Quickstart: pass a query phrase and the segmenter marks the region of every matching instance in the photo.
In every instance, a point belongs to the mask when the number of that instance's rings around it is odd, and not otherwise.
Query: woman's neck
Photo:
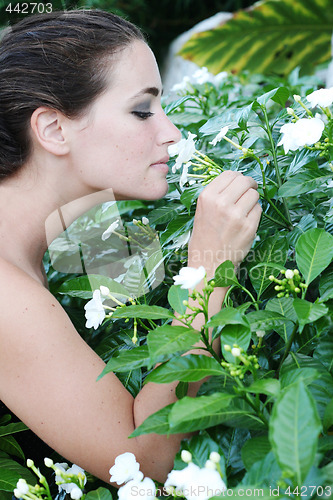
[[[114,200],[112,189],[91,193],[83,193],[83,189],[79,192],[75,179],[70,179],[70,175],[66,176],[53,175],[47,177],[26,166],[16,175],[3,180],[0,184],[0,257],[15,265],[44,285],[46,284],[46,278],[42,261],[46,250],[53,240],[67,228],[75,219],[94,206],[104,202]]]

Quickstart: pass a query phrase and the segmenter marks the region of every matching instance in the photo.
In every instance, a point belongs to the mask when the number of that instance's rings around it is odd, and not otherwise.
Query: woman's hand
[[[262,210],[258,202],[259,196],[257,189],[257,184],[252,178],[233,171],[225,171],[215,179],[203,190],[198,199],[193,231],[189,244],[189,250],[188,265],[193,267],[204,266],[208,277],[213,276],[217,266],[225,260],[231,260],[236,267],[245,257],[251,248],[259,223]]]

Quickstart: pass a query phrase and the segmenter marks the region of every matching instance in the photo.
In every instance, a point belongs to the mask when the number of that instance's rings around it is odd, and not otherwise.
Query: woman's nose
[[[182,137],[180,130],[175,126],[163,111],[163,125],[162,129],[160,133],[160,140],[161,144],[166,144],[170,145],[176,143],[180,141]]]

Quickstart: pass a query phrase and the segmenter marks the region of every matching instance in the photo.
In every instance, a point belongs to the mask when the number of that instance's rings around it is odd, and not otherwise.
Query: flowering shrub
[[[183,453],[176,456],[173,472],[169,476],[166,487],[173,487],[188,499],[210,497],[185,495],[186,485],[213,484],[221,491],[213,498],[223,497],[225,487],[236,497],[246,490],[253,493],[260,487],[262,497],[295,498],[301,494],[307,498],[330,498],[333,481],[332,453],[333,397],[332,361],[333,357],[332,303],[333,295],[333,142],[333,89],[317,90],[314,79],[302,77],[295,70],[287,80],[227,76],[179,85],[166,104],[166,111],[183,132],[183,141],[170,150],[170,190],[165,199],[154,202],[119,202],[118,209],[123,223],[115,224],[113,208],[99,209],[91,223],[85,218],[85,228],[92,229],[93,237],[117,250],[117,242],[135,240],[142,253],[125,262],[115,279],[98,276],[78,276],[66,281],[64,275],[49,269],[50,286],[65,306],[80,310],[73,320],[80,333],[107,362],[103,375],[113,370],[134,396],[146,382],[167,383],[178,380],[177,401],[148,418],[131,434],[198,432],[189,440],[183,442]],[[193,224],[196,201],[203,187],[223,171],[231,169],[250,175],[258,182],[263,214],[255,242],[244,262],[235,270],[231,261],[225,261],[218,268],[213,279],[208,281],[204,269],[186,268],[187,244]],[[142,477],[134,457],[126,457],[126,472],[118,470],[118,462],[110,469],[115,482],[127,482],[119,489],[119,498],[132,498],[135,486],[142,486],[142,498],[151,499],[151,479]],[[215,287],[228,287],[222,310],[209,319],[208,312],[209,299]],[[163,255],[165,273],[163,284],[160,274],[161,254],[148,251],[155,238],[154,231],[158,232]],[[181,356],[201,339],[211,355]],[[187,384],[207,377],[196,398],[187,397]],[[212,329],[214,338],[221,337],[221,354],[215,354],[208,339],[208,329]],[[202,312],[206,320],[200,332],[191,327],[194,318]],[[113,254],[102,250],[88,257],[102,263]],[[201,294],[194,287],[201,281],[205,284]],[[187,309],[189,296],[196,305]],[[176,314],[180,324],[170,325]],[[163,491],[163,498],[174,493]],[[17,472],[13,488],[21,475]]]

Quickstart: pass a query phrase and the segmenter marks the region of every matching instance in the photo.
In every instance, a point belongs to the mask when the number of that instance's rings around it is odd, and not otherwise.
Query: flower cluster
[[[118,496],[119,500],[131,500],[137,497],[140,490],[140,500],[154,500],[156,488],[154,483],[151,478],[146,477],[144,478],[143,473],[139,470],[140,466],[134,454],[129,452],[126,452],[116,457],[114,466],[110,468],[110,481],[119,485],[125,484],[118,490]]]
[[[183,470],[172,470],[168,475],[165,485],[166,491],[173,495],[178,497],[182,495],[187,500],[207,500],[213,496],[221,495],[227,489],[225,484],[221,477],[221,470],[219,464],[221,456],[216,452],[212,452],[203,469],[192,462],[192,454],[184,449],[181,454],[182,460],[188,464]]]
[[[164,490],[169,494],[189,500],[207,500],[213,496],[220,494],[227,489],[224,482],[221,478],[220,455],[216,452],[211,453],[205,465],[202,469],[193,463],[191,453],[184,449],[181,453],[181,458],[187,465],[183,470],[173,470],[169,473],[166,481],[164,485]],[[110,480],[118,485],[124,484],[118,491],[118,500],[131,500],[137,497],[140,491],[140,500],[155,500],[156,490],[154,482],[148,477],[144,478],[139,465],[135,457],[132,453],[127,452],[115,458],[115,464],[110,470],[111,477]]]
[[[44,462],[46,466],[53,469],[55,473],[55,482],[58,486],[59,492],[64,491],[69,494],[72,500],[78,500],[84,497],[83,491],[87,480],[83,469],[74,464],[70,468],[67,463],[55,463],[49,458],[45,458]],[[32,469],[39,479],[39,484],[31,485],[24,479],[19,479],[14,490],[14,496],[19,499],[28,500],[52,500],[49,486],[45,477],[35,465],[33,461],[29,459],[27,461],[27,466]]]
[[[224,350],[231,353],[235,359],[234,363],[223,361],[221,362],[221,366],[228,370],[231,377],[236,377],[240,379],[240,380],[244,379],[245,373],[249,371],[255,373],[259,368],[258,358],[254,355],[249,355],[240,347],[235,343],[232,348],[229,344],[224,345]]]
[[[299,269],[290,270],[292,269],[283,270],[283,269],[279,272],[285,277],[281,279],[276,278],[272,275],[269,276],[270,281],[276,283],[274,289],[279,292],[277,295],[278,298],[287,297],[291,296],[296,297],[298,293],[302,292],[302,289],[306,289],[306,284],[301,281],[302,279],[298,270]]]
[[[176,84],[171,88],[171,92],[181,93],[180,94],[188,92],[193,92],[193,85],[203,85],[209,83],[213,84],[215,86],[219,86],[223,82],[227,75],[227,72],[221,72],[216,75],[211,74],[206,67],[202,67],[195,71],[191,77],[185,75],[181,82]]]

